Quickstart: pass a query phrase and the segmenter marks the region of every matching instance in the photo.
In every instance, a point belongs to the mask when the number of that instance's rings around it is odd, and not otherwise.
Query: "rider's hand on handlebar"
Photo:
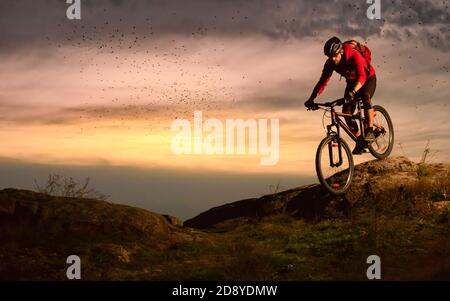
[[[357,91],[352,90],[348,90],[345,95],[344,97],[347,102],[349,102],[353,100],[355,96],[356,92]]]
[[[305,107],[309,108],[311,105],[314,105],[314,102],[311,98],[309,99],[304,103]]]
[[[340,101],[336,102],[337,107],[338,106],[342,105],[347,101],[345,100],[347,99],[344,98],[340,99]]]
[[[307,110],[310,111],[314,111],[319,109],[319,106],[317,104],[313,104],[309,106]]]
[[[318,107],[314,102],[312,99],[308,99],[304,104],[308,109],[309,110],[317,110],[318,108]]]

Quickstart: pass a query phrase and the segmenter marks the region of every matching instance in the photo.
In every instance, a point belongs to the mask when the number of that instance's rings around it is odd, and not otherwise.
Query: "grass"
[[[430,240],[439,241],[448,235],[448,215],[432,215],[426,220],[420,216],[394,218],[363,213],[348,220],[336,220],[330,219],[309,223],[302,221],[293,221],[282,224],[272,221],[263,221],[251,227],[243,226],[230,233],[218,235],[219,243],[213,247],[206,248],[201,244],[186,245],[178,249],[167,252],[164,260],[160,261],[161,271],[153,279],[163,280],[173,279],[196,280],[210,279],[225,280],[331,280],[346,279],[361,280],[365,279],[366,259],[369,255],[376,254],[382,258],[390,271],[397,272],[421,256],[426,256],[430,251],[427,244]],[[153,253],[150,258],[155,258]]]

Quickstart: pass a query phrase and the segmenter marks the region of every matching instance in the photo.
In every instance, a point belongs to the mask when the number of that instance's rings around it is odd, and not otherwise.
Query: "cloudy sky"
[[[321,112],[306,112],[303,106],[319,76],[325,59],[322,52],[323,43],[334,34],[344,40],[354,38],[364,41],[371,49],[378,82],[373,102],[388,108],[395,125],[396,143],[393,155],[405,155],[417,161],[429,139],[435,161],[450,162],[450,124],[448,117],[450,50],[449,5],[444,1],[381,1],[381,20],[370,20],[366,17],[367,1],[262,1],[235,0],[109,1],[81,0],[81,20],[68,20],[66,16],[68,5],[62,0],[33,1],[7,0],[0,2],[0,187],[33,188],[34,179],[44,182],[50,172],[82,179],[89,176],[97,189],[111,196],[110,200],[187,218],[213,206],[243,198],[256,197],[269,192],[278,184],[285,189],[315,181],[314,160],[315,150],[324,134]],[[193,121],[193,112],[202,111],[204,119],[280,119],[280,158],[275,166],[260,166],[260,155],[175,155],[171,150],[171,124],[177,117]],[[345,81],[335,74],[320,100],[329,100],[342,97]],[[369,155],[363,155],[357,162],[372,159]]]

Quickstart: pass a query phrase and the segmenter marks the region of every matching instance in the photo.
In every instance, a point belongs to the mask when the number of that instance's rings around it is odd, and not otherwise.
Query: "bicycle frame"
[[[340,136],[340,128],[342,127],[352,140],[357,142],[358,138],[353,133],[343,120],[339,117],[349,117],[354,120],[355,119],[359,120],[362,137],[364,137],[365,133],[363,123],[365,118],[362,113],[361,106],[361,102],[359,99],[357,102],[358,110],[358,114],[350,114],[338,112],[334,109],[334,105],[330,106],[331,120],[331,124],[327,125],[327,135],[329,136],[333,135],[337,137],[337,141],[338,153],[339,159],[337,163],[334,162],[333,153],[332,151],[333,143],[328,143],[330,166],[333,167],[338,167],[343,164],[342,154],[342,150]],[[337,130],[332,130],[334,126]]]
[[[338,137],[340,137],[340,128],[341,126],[353,141],[357,142],[358,138],[357,138],[346,124],[339,116],[344,117],[349,117],[354,120],[359,120],[359,124],[361,131],[362,138],[365,134],[365,128],[363,125],[365,118],[362,113],[361,106],[361,102],[359,101],[357,102],[358,110],[358,114],[349,114],[335,111],[334,106],[330,107],[331,117],[331,124],[327,126],[327,134],[329,135],[334,134],[338,134]],[[336,132],[331,129],[334,126],[337,130]]]

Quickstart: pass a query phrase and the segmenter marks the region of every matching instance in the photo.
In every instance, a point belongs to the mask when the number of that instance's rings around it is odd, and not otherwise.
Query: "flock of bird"
[[[64,59],[71,60],[75,56],[79,61],[79,79],[85,82],[85,87],[96,86],[102,97],[98,93],[85,99],[85,112],[92,118],[104,118],[109,115],[116,114],[122,116],[127,116],[131,119],[146,118],[156,111],[163,112],[168,119],[180,116],[192,116],[193,108],[202,110],[223,109],[226,102],[231,109],[235,105],[236,95],[232,87],[222,78],[224,66],[214,61],[214,55],[227,49],[225,44],[213,49],[207,48],[205,41],[209,34],[217,29],[213,24],[211,28],[199,26],[192,32],[189,38],[166,38],[161,45],[161,37],[153,26],[149,17],[143,22],[136,22],[135,26],[121,18],[91,26],[85,26],[82,22],[69,27],[58,24],[59,34],[64,35],[64,40],[55,39],[49,34],[46,38],[48,44],[64,52]],[[395,71],[389,65],[397,58],[382,55],[377,58],[377,68],[382,68],[390,74]],[[446,80],[435,79],[432,85],[437,88],[445,88],[448,84]],[[445,52],[441,71],[448,73],[448,52]],[[94,98],[108,99],[110,103],[98,106]],[[409,55],[407,59],[413,64],[419,63],[420,58]],[[409,65],[398,67],[407,74]],[[246,70],[242,70],[242,79],[247,77]],[[252,17],[242,15],[240,19],[247,20]],[[430,40],[440,38],[430,33]],[[120,122],[123,126],[127,121],[122,117]],[[392,43],[392,48],[396,49],[396,44]],[[398,57],[405,56],[399,52]],[[450,25],[446,29],[448,35]],[[86,118],[82,114],[79,118]],[[195,48],[193,52],[189,47]],[[402,81],[407,81],[406,76]],[[190,43],[190,39],[196,43]],[[439,62],[438,56],[435,62]],[[240,30],[239,35],[244,33]]]

